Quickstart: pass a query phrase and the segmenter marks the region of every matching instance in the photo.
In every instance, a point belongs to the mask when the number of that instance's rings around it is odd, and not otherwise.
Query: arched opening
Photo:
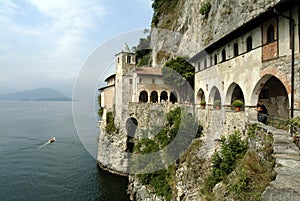
[[[199,89],[197,93],[197,103],[199,104],[202,102],[200,101],[205,101],[205,95],[203,89]]]
[[[221,106],[221,102],[222,104],[221,97],[220,93],[218,89],[218,88],[214,86],[211,90],[209,98],[209,101],[213,103],[214,108],[222,107]]]
[[[230,101],[230,105],[232,105],[235,100],[241,100],[245,105],[245,101],[243,92],[239,85],[235,83],[231,84],[228,90],[226,98],[227,100],[229,97]]]
[[[160,100],[161,101],[167,101],[168,99],[168,95],[166,91],[164,91],[161,93]]]
[[[267,30],[267,43],[270,43],[274,41],[275,40],[275,36],[274,27],[273,25],[270,25]]]
[[[216,65],[218,61],[218,58],[216,53],[214,56],[214,65]]]
[[[258,81],[252,93],[251,100],[252,104],[256,106],[257,100],[261,100],[266,107],[270,116],[270,117],[289,118],[290,114],[289,111],[290,113],[289,107],[290,107],[288,94],[287,89],[287,87],[276,77],[272,75],[268,74],[267,74]]]
[[[252,38],[253,37],[249,36],[246,41],[246,43],[247,47],[246,45],[247,52],[251,51],[253,47],[252,46]]]
[[[239,54],[239,50],[238,45],[236,42],[234,45],[234,57],[237,57]]]
[[[173,104],[178,102],[178,97],[176,92],[174,91],[172,91],[170,95],[170,102],[173,103]]]
[[[131,117],[132,118],[127,119],[126,124],[127,137],[126,146],[126,152],[133,153],[134,147],[134,138],[137,126],[138,126],[138,122],[135,118]]]
[[[139,98],[139,102],[144,102],[144,103],[148,102],[148,95],[147,91],[143,91],[141,92],[140,93]]]
[[[152,91],[150,96],[150,100],[153,104],[154,103],[158,102],[158,93],[156,91]]]
[[[226,50],[224,48],[222,51],[222,62],[225,62],[226,60]]]
[[[265,104],[268,110],[270,116],[272,116],[282,118],[288,118],[289,116],[289,102],[287,90],[280,80],[274,76],[273,76],[269,79],[268,79],[261,89],[258,98],[260,100]]]

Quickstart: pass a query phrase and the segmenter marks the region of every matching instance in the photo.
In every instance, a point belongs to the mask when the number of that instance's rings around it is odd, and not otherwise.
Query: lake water
[[[97,168],[96,161],[85,149],[80,141],[73,123],[71,102],[0,102],[0,200],[53,200],[57,201],[78,200],[125,201],[129,199],[126,194],[127,182],[127,178],[109,174]],[[58,141],[50,144],[45,143],[54,135]]]

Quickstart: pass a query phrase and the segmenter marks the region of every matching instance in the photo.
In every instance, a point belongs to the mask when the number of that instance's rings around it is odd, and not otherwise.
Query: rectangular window
[[[132,79],[131,80],[130,78],[129,83],[132,84]]]
[[[139,83],[142,83],[142,78],[139,78]]]
[[[152,83],[155,84],[155,79],[152,79]]]

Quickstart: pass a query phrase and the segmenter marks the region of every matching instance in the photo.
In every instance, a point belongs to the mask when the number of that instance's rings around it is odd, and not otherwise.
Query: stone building
[[[270,118],[289,118],[293,116],[300,116],[300,36],[299,15],[300,5],[299,1],[289,0],[283,0],[276,4],[207,46],[189,60],[196,68],[195,83],[195,104],[199,106],[196,110],[200,123],[205,129],[205,141],[213,146],[206,147],[207,157],[215,150],[215,139],[219,139],[221,135],[231,134],[233,130],[244,130],[247,120],[257,120],[256,103],[261,99],[268,109]],[[162,115],[158,115],[154,111],[162,110],[166,111],[171,108],[162,102],[183,102],[178,89],[163,82],[161,69],[153,67],[136,67],[136,55],[125,45],[121,52],[115,55],[116,63],[115,85],[101,90],[104,97],[112,97],[111,102],[104,100],[104,107],[113,109],[107,105],[113,103],[115,110],[115,117],[114,122],[119,131],[113,134],[100,133],[99,141],[98,164],[105,169],[122,174],[127,172],[128,152],[132,152],[132,138],[139,138],[143,135],[141,131],[161,122]],[[244,101],[243,112],[235,112],[231,105],[236,99]],[[213,110],[213,105],[216,100],[221,100],[221,110]],[[207,104],[206,109],[199,109],[201,100],[205,100]],[[114,97],[109,95],[114,90]],[[294,39],[294,46],[291,45],[292,39]],[[130,132],[136,130],[135,135]],[[294,21],[294,26],[289,22]],[[145,138],[151,138],[150,134]],[[292,73],[292,66],[295,67]]]
[[[113,106],[117,108],[115,116],[118,120],[117,121],[128,118],[128,113],[126,113],[129,103],[149,103],[168,102],[177,103],[180,99],[180,95],[176,86],[164,83],[163,79],[162,68],[160,67],[153,67],[149,66],[137,67],[136,62],[136,57],[135,53],[131,51],[127,44],[125,44],[121,52],[115,55],[116,61],[116,73],[106,78],[107,86],[98,89],[101,94],[101,107],[103,107],[105,111],[113,111]]]
[[[106,81],[107,85],[103,87],[99,88],[99,90],[101,98],[101,106],[103,109],[102,121],[105,122],[106,120],[106,115],[107,111],[111,111],[113,110],[115,95],[115,74],[112,75],[106,78],[105,83]]]
[[[300,115],[300,86],[299,71],[300,53],[299,44],[300,40],[299,23],[299,13],[300,5],[299,1],[285,0],[244,24],[205,48],[189,60],[194,64],[196,69],[195,84],[195,96],[196,104],[199,104],[201,100],[206,100],[209,106],[213,106],[215,99],[220,99],[224,111],[229,110],[233,101],[239,99],[244,102],[247,119],[256,118],[255,106],[259,98],[265,104],[268,109],[270,117],[287,118]],[[294,72],[292,73],[292,60],[291,55],[294,48]],[[292,19],[294,22],[294,27],[290,27]],[[292,40],[294,40],[294,47],[291,46]],[[294,84],[292,80],[292,74],[293,74]]]
[[[179,90],[175,85],[167,84],[163,81],[162,67],[151,67],[149,66],[137,67],[136,58],[135,53],[131,51],[126,43],[121,52],[115,55],[116,63],[116,73],[110,76],[106,79],[107,85],[99,89],[101,96],[101,106],[104,109],[102,118],[100,122],[100,129],[98,157],[97,159],[99,166],[112,172],[120,174],[126,174],[127,170],[128,154],[133,151],[134,142],[134,138],[143,138],[146,132],[148,139],[156,135],[148,129],[164,122],[161,118],[165,118],[165,114],[158,117],[153,114],[161,111],[164,113],[181,101]],[[117,128],[116,132],[111,134],[105,131],[105,127],[107,119],[107,112],[113,112],[114,120],[114,124]]]

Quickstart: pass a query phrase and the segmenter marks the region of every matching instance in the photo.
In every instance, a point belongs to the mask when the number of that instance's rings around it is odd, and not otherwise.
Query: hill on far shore
[[[69,101],[73,100],[60,92],[56,90],[48,88],[39,88],[37,89],[29,90],[12,93],[6,94],[4,95],[0,95],[0,100],[9,100],[28,101]]]

